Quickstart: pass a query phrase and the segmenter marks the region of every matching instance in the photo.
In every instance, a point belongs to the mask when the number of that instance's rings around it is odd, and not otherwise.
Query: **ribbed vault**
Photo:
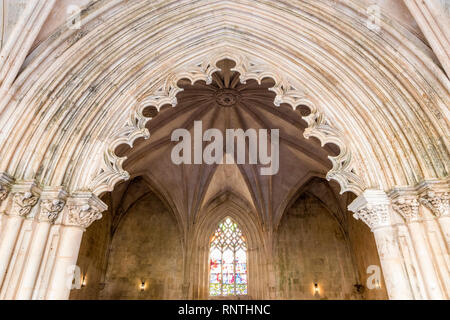
[[[230,60],[222,60],[217,63],[219,71],[213,73],[211,85],[199,80],[193,84],[188,80],[180,80],[178,86],[184,90],[176,95],[177,103],[175,108],[167,106],[158,114],[155,107],[144,108],[144,114],[154,116],[148,123],[147,128],[152,134],[149,139],[138,141],[131,149],[122,144],[114,152],[127,158],[123,168],[133,176],[150,176],[156,186],[169,191],[168,195],[176,208],[189,221],[196,221],[203,205],[219,194],[228,191],[246,198],[266,224],[271,225],[274,217],[281,216],[284,210],[284,204],[299,181],[303,181],[313,175],[325,176],[331,168],[331,163],[327,160],[328,153],[336,155],[341,151],[333,145],[327,145],[323,149],[316,141],[303,139],[302,134],[307,125],[301,118],[301,109],[294,111],[290,105],[284,104],[277,108],[274,104],[276,94],[270,90],[274,85],[274,80],[265,77],[260,84],[254,79],[241,84],[240,73],[231,70],[236,64]],[[234,165],[226,164],[188,164],[176,165],[171,159],[172,150],[177,143],[171,140],[172,131],[180,128],[187,129],[194,139],[194,121],[201,121],[203,131],[210,129],[217,129],[224,133],[228,129],[258,130],[263,129],[280,129],[280,144],[279,148],[280,168],[276,175],[260,175],[260,165],[249,164],[249,145],[247,140],[246,149],[246,163]],[[204,149],[210,142],[203,142]],[[223,155],[227,151],[224,142]],[[235,161],[238,154],[233,154]]]
[[[422,50],[419,39],[394,23],[384,23],[382,33],[375,33],[366,28],[366,18],[351,0],[345,4],[327,0],[319,1],[307,0],[295,3],[280,1],[121,1],[96,1],[84,10],[82,30],[73,30],[63,27],[33,51],[8,95],[1,100],[0,171],[5,171],[18,180],[36,179],[42,185],[65,186],[70,192],[92,189],[92,183],[104,163],[111,137],[123,134],[125,142],[134,142],[135,138],[149,136],[144,123],[135,123],[140,105],[150,97],[160,96],[173,97],[170,92],[177,89],[171,84],[185,73],[208,69],[204,64],[215,51],[231,58],[236,54],[259,61],[264,68],[260,73],[276,71],[280,78],[274,80],[281,85],[276,97],[288,97],[298,105],[308,100],[324,119],[319,125],[331,125],[344,134],[350,150],[354,173],[362,177],[366,187],[378,187],[387,190],[399,185],[414,185],[424,179],[441,178],[448,174],[449,155],[448,148],[448,131],[449,82],[443,73]],[[302,96],[289,97],[293,85],[295,93],[302,92]],[[120,171],[120,162],[110,163]],[[156,165],[150,171],[164,169]],[[263,111],[283,113],[282,107],[276,111]],[[130,129],[135,136],[129,138]]]

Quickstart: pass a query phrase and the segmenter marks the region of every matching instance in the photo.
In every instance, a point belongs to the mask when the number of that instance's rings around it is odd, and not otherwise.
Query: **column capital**
[[[14,179],[6,173],[2,172],[1,174],[0,172],[0,204],[5,200],[9,194],[11,187],[12,184]]]
[[[88,228],[93,222],[102,218],[102,212],[107,209],[107,205],[103,202],[96,196],[92,193],[88,192],[84,192],[82,193],[77,193],[68,198],[66,207],[66,211],[63,218],[62,223],[67,226],[73,226],[78,227],[84,229]]]
[[[34,181],[30,181],[12,185],[11,191],[13,202],[11,210],[8,214],[13,216],[28,217],[31,212],[32,208],[36,205],[39,199],[40,195],[40,190]]]
[[[446,217],[450,216],[449,207],[449,194],[450,186],[449,179],[445,180],[439,180],[425,181],[421,183],[418,187],[418,192],[420,196],[419,201],[433,213],[438,218],[446,216]]]
[[[396,188],[389,193],[390,200],[391,198],[392,207],[407,223],[419,221],[423,218],[420,212],[419,207],[420,207],[419,198],[417,191],[413,188]]]
[[[38,221],[43,222],[47,222],[54,223],[63,209],[66,203],[67,193],[61,188],[45,188],[41,195],[41,201],[40,210],[38,218]]]
[[[392,204],[393,209],[401,215],[407,223],[418,221],[420,221],[422,218],[419,211],[419,202],[417,198],[418,197],[402,197],[397,199],[396,199]]]
[[[391,225],[391,221],[389,211],[389,207],[390,203],[389,199],[384,191],[380,190],[374,190],[370,189],[365,191],[349,205],[348,209],[354,213],[354,218],[358,220],[360,219],[365,223],[373,230],[379,227],[387,226]]]

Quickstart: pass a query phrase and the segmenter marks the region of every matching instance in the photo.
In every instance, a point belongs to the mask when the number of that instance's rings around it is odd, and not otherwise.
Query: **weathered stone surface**
[[[277,298],[284,299],[359,299],[363,297],[358,295],[354,286],[359,282],[356,273],[356,267],[352,262],[349,249],[350,244],[339,224],[329,211],[314,197],[306,194],[301,196],[285,214],[277,233],[277,245],[275,250],[277,274]],[[314,283],[318,284],[320,291],[319,297],[314,296]]]

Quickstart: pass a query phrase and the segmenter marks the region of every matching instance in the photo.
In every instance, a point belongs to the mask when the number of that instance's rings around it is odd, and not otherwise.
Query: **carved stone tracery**
[[[39,221],[43,221],[53,223],[57,218],[59,214],[62,210],[64,208],[65,202],[65,201],[58,199],[49,200],[47,199],[48,200],[43,200],[41,203],[41,210],[39,216]]]
[[[405,220],[407,222],[412,222],[419,221],[421,217],[420,218],[419,206],[419,202],[415,196],[411,196],[413,197],[402,197],[395,200],[392,205],[394,210],[398,212]]]

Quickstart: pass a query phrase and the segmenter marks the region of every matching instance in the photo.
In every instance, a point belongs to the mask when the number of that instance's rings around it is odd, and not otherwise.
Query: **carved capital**
[[[437,192],[429,190],[423,194],[420,198],[420,202],[430,210],[435,216],[439,218],[445,216],[450,216],[449,209],[449,192]]]
[[[398,212],[405,220],[405,221],[409,223],[410,222],[419,221],[421,218],[419,211],[419,202],[416,197],[401,197],[394,200],[392,205],[394,210]]]
[[[7,198],[10,192],[11,188],[10,188],[13,181],[13,178],[8,175],[5,173],[0,173],[0,204]]]
[[[31,192],[19,192],[14,194],[13,199],[13,206],[10,214],[19,216],[24,217],[28,216],[30,214],[31,210],[36,204],[39,198],[39,197],[35,195]]]
[[[107,205],[91,192],[78,192],[71,195],[71,197],[67,198],[67,203],[64,209],[64,214],[61,220],[63,225],[69,226],[73,226],[78,227],[84,229],[88,228],[93,222],[102,218],[102,212],[107,209]]]
[[[361,209],[354,214],[354,218],[362,220],[365,223],[372,229],[383,226],[387,226],[390,225],[390,219],[387,205],[377,205],[373,206],[368,204],[366,207]]]
[[[379,227],[388,226],[392,223],[391,222],[389,211],[389,206],[390,202],[385,192],[380,190],[366,190],[357,198],[351,203],[348,207],[350,211],[354,212],[354,218],[358,220],[359,219],[368,225],[372,230]]]
[[[41,208],[38,219],[42,222],[48,222],[53,223],[57,218],[59,214],[62,210],[64,207],[65,203],[66,202],[60,199],[53,199],[55,200],[45,199],[47,200],[42,200],[41,204]]]
[[[10,191],[10,189],[8,187],[1,184],[0,185],[0,204],[6,199]]]
[[[72,205],[68,206],[68,211],[66,220],[64,225],[80,227],[84,229],[88,228],[93,222],[102,218],[102,214],[98,208],[93,207],[88,204],[82,205]]]

